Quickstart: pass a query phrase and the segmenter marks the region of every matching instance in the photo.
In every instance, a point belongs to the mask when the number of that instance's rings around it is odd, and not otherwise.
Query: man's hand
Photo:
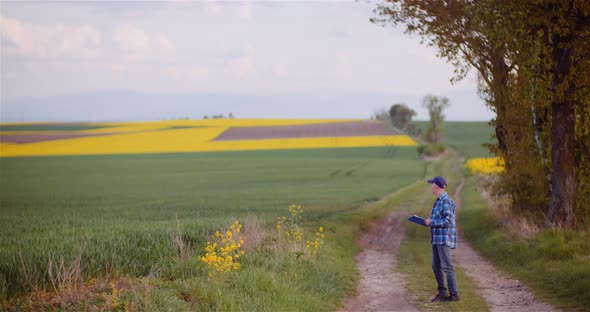
[[[425,224],[428,226],[430,226],[431,222],[431,219],[429,218],[425,220]]]

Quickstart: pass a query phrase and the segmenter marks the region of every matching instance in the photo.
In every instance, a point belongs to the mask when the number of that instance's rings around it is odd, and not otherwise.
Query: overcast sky
[[[419,44],[419,38],[412,38],[391,27],[385,28],[369,23],[375,3],[332,1],[283,2],[269,1],[181,1],[161,2],[131,1],[57,2],[51,1],[23,2],[1,1],[1,96],[3,101],[23,96],[43,97],[115,90],[125,90],[144,93],[211,93],[266,96],[311,95],[341,95],[420,96],[430,93],[437,95],[455,92],[476,92],[476,81],[472,76],[455,85],[449,83],[454,68],[436,57],[436,50]],[[493,116],[481,103],[471,104],[462,109],[454,109],[454,119],[485,119]]]

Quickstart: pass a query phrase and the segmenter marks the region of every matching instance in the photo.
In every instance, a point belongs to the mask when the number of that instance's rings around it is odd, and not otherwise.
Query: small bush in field
[[[446,148],[445,145],[441,144],[435,144],[429,143],[429,144],[417,146],[417,150],[419,155],[424,156],[430,156],[430,157],[439,155],[445,152]]]

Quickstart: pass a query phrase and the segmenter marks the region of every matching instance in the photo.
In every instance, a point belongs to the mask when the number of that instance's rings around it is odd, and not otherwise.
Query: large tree
[[[561,1],[551,1],[545,0],[533,5],[514,4],[513,10],[521,13],[523,29],[531,31],[531,36],[541,43],[537,56],[540,61],[534,63],[540,68],[539,79],[547,78],[550,83],[545,95],[551,104],[551,152],[552,164],[551,195],[550,206],[545,223],[548,226],[572,226],[575,222],[575,213],[578,187],[576,173],[578,166],[576,153],[578,144],[587,146],[587,142],[576,142],[576,127],[587,127],[589,124],[578,124],[584,106],[590,105],[590,100],[586,89],[590,87],[590,73],[587,66],[590,61],[590,2],[577,0]]]
[[[583,128],[588,126],[579,122],[589,118],[587,108],[590,104],[587,90],[590,86],[590,73],[588,64],[590,60],[590,2],[577,0],[558,1],[550,0],[533,2],[511,1],[487,6],[504,14],[500,15],[511,27],[500,32],[510,44],[508,48],[514,51],[514,61],[518,66],[515,71],[525,88],[515,90],[521,97],[516,105],[532,107],[535,117],[535,127],[546,133],[550,142],[546,148],[551,160],[550,171],[550,196],[549,207],[545,221],[545,226],[572,227],[576,222],[576,206],[588,206],[588,199],[581,205],[577,204],[579,183],[585,180],[576,173],[580,169],[587,174],[586,167],[580,161],[586,153],[580,147],[588,146],[589,137]]]
[[[453,81],[462,79],[472,67],[477,71],[479,78],[479,90],[488,105],[496,114],[496,118],[490,122],[495,126],[495,134],[498,143],[490,147],[492,152],[505,159],[507,174],[502,177],[503,182],[499,191],[513,195],[515,210],[524,210],[534,206],[546,211],[542,204],[547,201],[549,190],[547,184],[534,183],[546,175],[542,169],[536,165],[543,162],[536,160],[540,155],[530,152],[529,148],[531,135],[527,131],[528,124],[532,122],[528,111],[515,104],[515,91],[517,87],[515,56],[510,47],[512,42],[507,42],[502,32],[507,26],[507,21],[494,17],[498,14],[492,6],[492,1],[474,3],[470,1],[437,1],[408,0],[381,2],[376,11],[378,16],[371,20],[384,26],[392,25],[405,25],[407,33],[420,36],[427,45],[437,47],[440,56],[455,66],[455,75]],[[528,173],[522,176],[518,170],[527,168]]]
[[[576,174],[576,168],[587,168],[588,164],[580,164],[580,160],[589,159],[583,149],[590,139],[587,130],[581,129],[580,121],[589,119],[588,112],[589,99],[588,94],[590,72],[588,72],[590,32],[589,27],[590,2],[579,0],[557,1],[513,1],[499,2],[488,0],[475,1],[459,0],[444,1],[412,0],[392,0],[380,3],[376,11],[379,15],[372,21],[384,24],[405,24],[407,32],[420,35],[429,45],[437,47],[440,55],[456,66],[456,79],[463,78],[470,68],[476,69],[480,78],[480,91],[496,114],[495,125],[498,142],[496,153],[506,159],[508,177],[505,181],[516,203],[528,208],[534,198],[543,198],[545,188],[550,195],[545,223],[548,226],[573,226],[578,181],[589,184]],[[527,201],[517,198],[540,190]]]
[[[428,142],[434,144],[441,144],[443,139],[444,133],[444,119],[443,110],[450,105],[448,98],[444,97],[438,97],[430,95],[425,95],[422,100],[422,106],[427,109],[430,116],[429,125],[425,134],[424,135],[424,139]]]
[[[380,2],[376,11],[377,16],[371,19],[372,22],[386,26],[391,24],[395,25],[404,24],[408,34],[421,36],[427,45],[437,47],[440,56],[455,66],[455,75],[453,82],[465,77],[471,68],[476,68],[484,85],[482,91],[488,98],[488,103],[490,107],[498,116],[495,123],[496,135],[501,150],[506,150],[505,141],[506,132],[502,116],[506,115],[506,108],[510,106],[511,99],[506,87],[510,83],[511,77],[510,73],[514,66],[504,40],[498,36],[488,36],[484,33],[495,27],[501,27],[493,17],[482,14],[481,9],[470,1],[455,1],[392,0]]]
[[[397,127],[404,130],[409,126],[412,119],[416,114],[416,112],[408,107],[407,105],[403,104],[394,104],[389,108],[389,113],[393,126]]]

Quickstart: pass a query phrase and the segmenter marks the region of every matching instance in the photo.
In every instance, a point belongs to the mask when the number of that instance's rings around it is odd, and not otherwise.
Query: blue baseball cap
[[[445,188],[447,185],[447,184],[446,180],[442,177],[441,176],[437,176],[430,180],[428,180],[428,183],[432,184],[433,183],[437,185],[437,186],[441,188]]]

